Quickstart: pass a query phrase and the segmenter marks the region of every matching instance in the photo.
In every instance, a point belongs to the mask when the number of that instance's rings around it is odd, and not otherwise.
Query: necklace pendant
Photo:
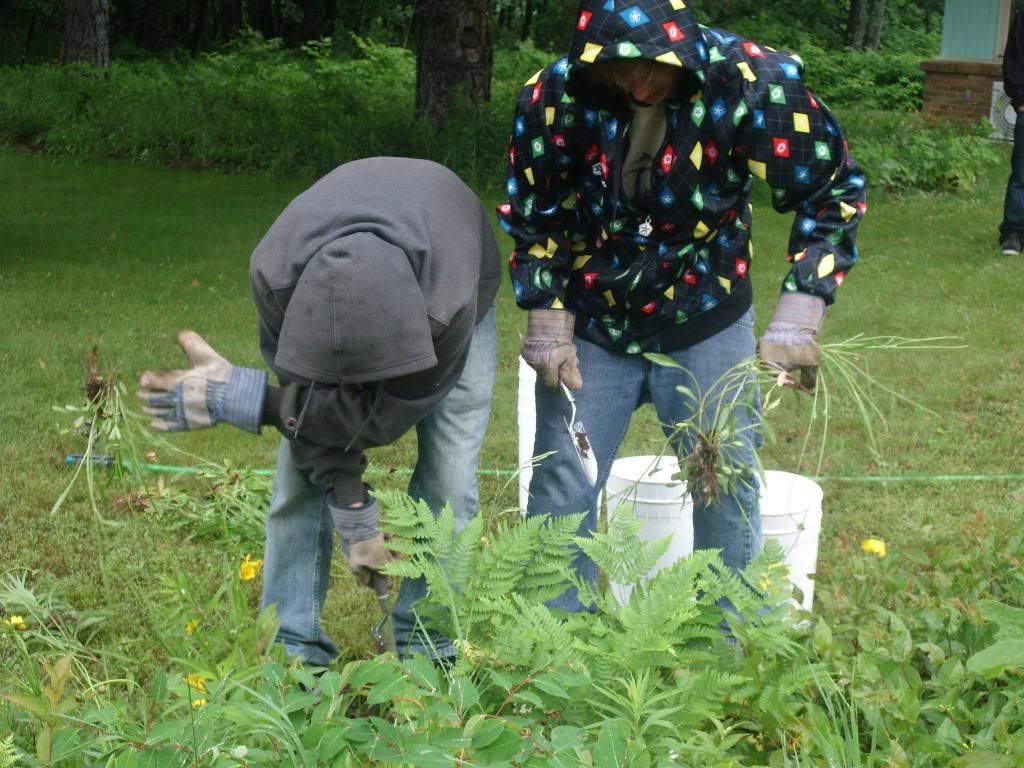
[[[653,232],[653,227],[650,215],[639,225],[638,231],[641,236],[645,237],[649,237]]]

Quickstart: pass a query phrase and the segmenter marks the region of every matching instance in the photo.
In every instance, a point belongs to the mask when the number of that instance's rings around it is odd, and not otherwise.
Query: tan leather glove
[[[783,292],[780,296],[765,333],[760,342],[760,359],[767,366],[784,374],[782,381],[784,386],[814,390],[821,353],[816,338],[824,318],[826,307],[824,300],[819,297],[799,292]]]
[[[327,503],[335,528],[342,540],[342,549],[349,568],[357,580],[365,586],[370,586],[374,575],[379,573],[384,566],[395,558],[394,554],[388,549],[384,537],[379,531],[379,508],[374,498],[359,506],[350,507],[339,504],[329,493]]]
[[[573,314],[564,310],[548,310],[536,309],[529,311],[527,331],[522,350],[522,357],[537,373],[544,385],[550,389],[558,388],[560,380],[573,390],[581,389],[582,381],[574,339],[575,318]]]
[[[388,549],[384,536],[379,534],[372,539],[350,543],[345,559],[356,580],[365,586],[370,586],[374,576],[381,573],[381,569],[395,558],[394,554]],[[389,577],[383,576],[390,583]]]

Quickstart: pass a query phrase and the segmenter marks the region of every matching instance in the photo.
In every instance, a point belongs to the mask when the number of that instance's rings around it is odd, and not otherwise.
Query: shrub
[[[841,120],[853,154],[867,173],[872,188],[899,191],[915,190],[940,192],[972,189],[979,176],[999,158],[994,145],[987,137],[992,130],[985,120],[977,124],[963,125],[944,120],[930,119],[915,113],[852,112]]]
[[[230,50],[192,60],[173,58],[115,63],[109,80],[80,77],[75,70],[47,66],[0,69],[0,141],[68,155],[99,156],[223,168],[231,171],[321,175],[341,163],[370,155],[416,156],[441,161],[477,187],[497,189],[503,177],[515,98],[524,81],[555,58],[528,42],[496,53],[490,102],[479,112],[466,103],[456,109],[446,129],[436,136],[414,114],[415,60],[410,50],[356,39],[359,55],[348,60],[331,55],[332,42],[309,43],[296,53],[282,50],[278,42],[251,37],[238,40]],[[840,56],[809,46],[803,50],[809,85],[838,108],[857,157],[875,188],[947,190],[968,188],[994,156],[978,130],[961,128],[906,113],[844,113],[843,106],[905,109],[921,103],[921,74],[913,55],[867,52]]]

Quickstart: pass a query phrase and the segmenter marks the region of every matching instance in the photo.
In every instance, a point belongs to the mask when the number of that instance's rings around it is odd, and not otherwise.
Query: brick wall
[[[990,116],[993,82],[1002,80],[1001,63],[994,61],[955,59],[936,59],[920,64],[925,73],[924,98],[924,113],[951,119],[975,121]]]

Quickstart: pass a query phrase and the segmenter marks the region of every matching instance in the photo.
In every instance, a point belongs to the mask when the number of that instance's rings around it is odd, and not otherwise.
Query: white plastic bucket
[[[790,579],[804,595],[800,605],[804,610],[811,611],[813,603],[814,583],[822,518],[823,491],[818,484],[806,477],[792,473],[768,470],[765,474],[765,483],[760,495],[763,539],[777,541],[785,555],[785,561],[790,570]]]
[[[674,535],[669,550],[660,558],[647,578],[693,552],[692,504],[684,483],[671,478],[680,470],[675,457],[636,456],[617,459],[613,464],[605,490],[610,514],[622,502],[631,504],[637,520],[644,524],[639,536],[648,542]],[[791,580],[804,595],[799,607],[810,612],[813,604],[814,580],[821,525],[823,492],[818,484],[803,476],[769,469],[759,494],[764,540],[776,540],[784,553]],[[621,603],[628,600],[630,588],[612,583],[612,592]]]
[[[518,467],[519,506],[522,514],[526,514],[530,482],[532,475],[532,462],[536,423],[536,414],[535,391],[536,373],[523,358],[519,356],[518,395],[517,400],[518,430]]]
[[[609,515],[621,506],[630,506],[636,519],[644,525],[639,534],[643,540],[653,542],[671,535],[672,539],[669,548],[659,559],[648,575],[648,579],[660,570],[693,552],[692,502],[686,490],[686,482],[671,479],[680,470],[677,460],[670,456],[637,456],[618,459],[613,463],[604,491]],[[610,587],[620,603],[628,602],[631,586],[612,583]]]

